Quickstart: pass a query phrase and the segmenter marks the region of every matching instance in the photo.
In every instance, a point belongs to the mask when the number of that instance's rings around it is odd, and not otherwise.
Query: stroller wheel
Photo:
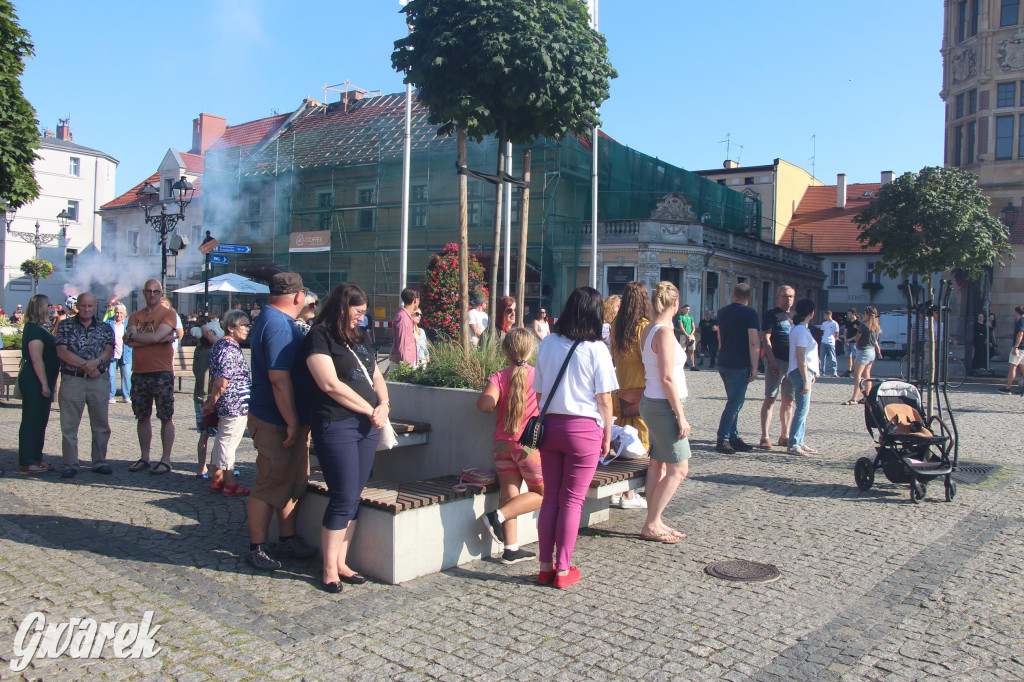
[[[957,485],[955,481],[953,481],[947,477],[945,485],[945,498],[947,502],[951,502],[956,498],[957,492]]]
[[[927,488],[925,483],[921,481],[916,481],[911,483],[910,490],[910,498],[912,502],[916,504],[925,498],[927,492]]]
[[[867,491],[872,487],[874,478],[874,465],[872,460],[866,457],[862,457],[856,461],[854,471],[856,485],[862,491]]]

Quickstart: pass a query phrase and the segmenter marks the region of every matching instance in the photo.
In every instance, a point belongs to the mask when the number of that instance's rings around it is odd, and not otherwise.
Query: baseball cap
[[[270,291],[270,295],[284,295],[295,294],[305,290],[302,278],[298,273],[288,272],[276,273],[271,280]]]

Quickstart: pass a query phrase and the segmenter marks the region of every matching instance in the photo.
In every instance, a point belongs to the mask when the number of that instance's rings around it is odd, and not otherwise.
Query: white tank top
[[[652,350],[652,341],[659,327],[668,326],[663,324],[655,324],[648,334],[642,349],[642,359],[645,371],[645,378],[646,384],[643,396],[654,399],[667,399],[660,377],[658,362],[659,356]],[[684,399],[688,396],[688,392],[683,368],[686,361],[686,353],[676,341],[673,373],[680,399]]]

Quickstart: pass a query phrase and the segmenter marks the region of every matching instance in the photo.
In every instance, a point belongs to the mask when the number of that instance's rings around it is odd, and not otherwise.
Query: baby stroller
[[[957,485],[952,479],[955,459],[951,459],[955,444],[955,433],[937,414],[924,419],[920,393],[914,385],[900,380],[886,379],[865,379],[865,421],[869,434],[875,439],[874,431],[878,432],[875,460],[865,457],[857,460],[854,469],[855,480],[859,490],[866,491],[872,487],[876,471],[880,468],[891,483],[910,485],[910,500],[917,504],[925,497],[928,482],[940,478],[944,479],[946,502],[953,501],[957,492]]]

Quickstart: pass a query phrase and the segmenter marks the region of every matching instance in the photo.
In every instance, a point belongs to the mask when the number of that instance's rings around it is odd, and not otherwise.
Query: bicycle
[[[962,386],[966,378],[966,368],[963,361],[950,350],[947,356],[947,366],[946,380],[948,388],[958,388]],[[907,381],[909,377],[909,356],[905,356],[900,360],[899,371],[902,380]]]

